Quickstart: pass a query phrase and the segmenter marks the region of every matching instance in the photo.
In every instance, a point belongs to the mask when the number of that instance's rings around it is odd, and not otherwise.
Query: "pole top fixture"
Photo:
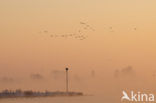
[[[70,69],[66,68],[66,72],[67,71]]]

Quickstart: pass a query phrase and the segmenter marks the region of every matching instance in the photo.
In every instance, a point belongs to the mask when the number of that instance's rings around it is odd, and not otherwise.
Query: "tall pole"
[[[69,89],[68,88],[68,70],[70,69],[66,68],[66,92],[68,95],[69,90],[68,92]]]

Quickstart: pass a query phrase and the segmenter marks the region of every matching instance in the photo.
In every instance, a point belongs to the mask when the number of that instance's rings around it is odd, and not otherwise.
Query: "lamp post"
[[[68,92],[69,89],[68,88],[68,70],[70,69],[66,68],[65,71],[66,69],[66,92],[68,95],[69,90]]]

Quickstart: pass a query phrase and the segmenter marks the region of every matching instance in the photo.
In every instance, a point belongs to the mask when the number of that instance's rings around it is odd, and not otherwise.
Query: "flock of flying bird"
[[[79,30],[75,33],[64,34],[60,35],[54,34],[50,34],[49,31],[47,30],[42,31],[39,33],[48,34],[49,34],[50,37],[53,38],[74,38],[80,40],[84,40],[88,38],[88,34],[87,36],[88,33],[85,32],[90,31],[95,31],[95,29],[90,25],[84,22],[80,22],[80,25],[82,25],[82,28],[81,29],[77,29]],[[112,32],[114,32],[114,28],[113,27],[109,27],[109,31]],[[138,29],[135,27],[132,29],[135,31]]]
[[[74,38],[80,40],[84,40],[88,38],[88,36],[86,32],[89,31],[95,31],[95,29],[91,27],[91,26],[84,22],[80,22],[80,23],[82,26],[82,28],[80,29],[75,33],[64,34],[60,35],[54,34],[50,34],[50,37],[53,38]],[[39,33],[49,34],[49,31],[45,30]]]

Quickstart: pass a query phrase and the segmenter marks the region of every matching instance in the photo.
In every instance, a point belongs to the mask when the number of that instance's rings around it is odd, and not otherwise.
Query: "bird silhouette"
[[[48,31],[46,30],[44,30],[44,33],[48,33]]]
[[[87,23],[81,22],[79,23],[81,24],[85,24]]]
[[[138,28],[134,28],[135,32],[137,29]]]

